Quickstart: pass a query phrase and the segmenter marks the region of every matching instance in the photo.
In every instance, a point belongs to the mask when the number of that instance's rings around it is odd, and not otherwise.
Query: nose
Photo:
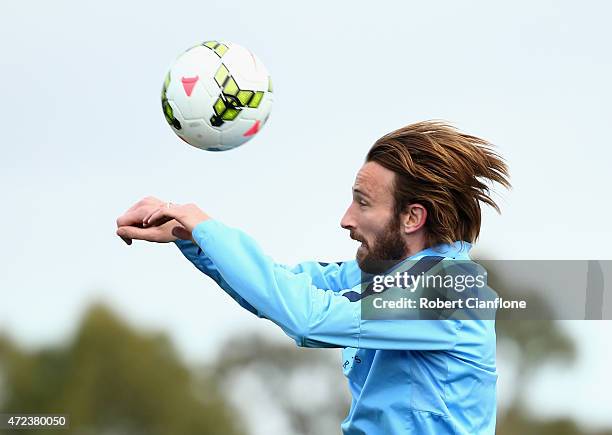
[[[352,203],[351,206],[349,206],[341,220],[340,224],[343,229],[352,230],[356,229],[355,228],[355,223],[352,211]]]

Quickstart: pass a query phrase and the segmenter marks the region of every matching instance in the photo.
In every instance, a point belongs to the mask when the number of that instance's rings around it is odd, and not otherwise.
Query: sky
[[[148,194],[178,203],[194,202],[212,216],[253,235],[271,257],[287,265],[305,260],[334,261],[353,258],[356,245],[338,223],[351,198],[351,185],[369,147],[381,134],[422,119],[442,119],[495,144],[510,166],[513,190],[497,192],[502,215],[485,208],[481,236],[474,252],[494,259],[610,259],[610,141],[606,132],[612,114],[610,5],[604,1],[325,2],[124,2],[24,1],[0,5],[0,72],[2,80],[0,186],[4,235],[0,250],[0,329],[31,347],[65,340],[73,331],[87,306],[96,301],[106,302],[135,325],[167,331],[188,360],[197,361],[213,356],[224,338],[249,330],[283,339],[280,330],[244,312],[189,264],[174,246],[137,243],[129,248],[114,235],[115,219],[134,202]],[[176,56],[195,43],[211,39],[233,41],[250,48],[265,63],[274,80],[275,101],[270,120],[257,137],[239,149],[223,153],[204,152],[180,142],[164,121],[159,98],[163,77]],[[588,424],[612,424],[608,404],[591,399],[612,388],[606,367],[612,359],[611,323],[571,322],[563,325],[577,340],[581,355],[572,377],[554,366],[543,373],[533,391],[534,411],[548,415],[573,415]],[[514,375],[500,363],[500,397],[504,397]]]

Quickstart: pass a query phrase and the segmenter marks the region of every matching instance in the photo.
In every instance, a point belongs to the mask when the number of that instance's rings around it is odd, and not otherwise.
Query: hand
[[[205,213],[195,204],[179,205],[167,203],[160,206],[146,217],[143,219],[142,224],[144,227],[165,225],[168,222],[174,220],[180,224],[190,235],[194,228],[200,223],[211,218]]]
[[[180,239],[190,240],[191,236],[179,223],[173,220],[167,222],[160,226],[147,228],[142,227],[143,218],[149,215],[160,207],[166,203],[154,197],[146,197],[136,203],[121,216],[117,220],[117,234],[130,246],[133,239],[140,240],[144,240],[161,243],[170,242]]]

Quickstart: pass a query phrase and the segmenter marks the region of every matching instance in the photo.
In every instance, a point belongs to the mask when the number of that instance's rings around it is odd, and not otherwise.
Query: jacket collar
[[[470,260],[469,252],[473,244],[463,241],[456,241],[451,244],[440,244],[423,250],[406,259],[407,260],[417,260],[426,256],[441,256],[446,258],[462,260]]]

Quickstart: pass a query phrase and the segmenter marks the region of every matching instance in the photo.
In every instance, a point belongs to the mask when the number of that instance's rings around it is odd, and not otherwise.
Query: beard
[[[356,258],[359,266],[362,271],[370,274],[379,274],[386,271],[405,258],[407,250],[407,246],[401,234],[399,216],[394,216],[383,229],[379,234],[377,234],[371,244],[365,242],[358,248]]]

